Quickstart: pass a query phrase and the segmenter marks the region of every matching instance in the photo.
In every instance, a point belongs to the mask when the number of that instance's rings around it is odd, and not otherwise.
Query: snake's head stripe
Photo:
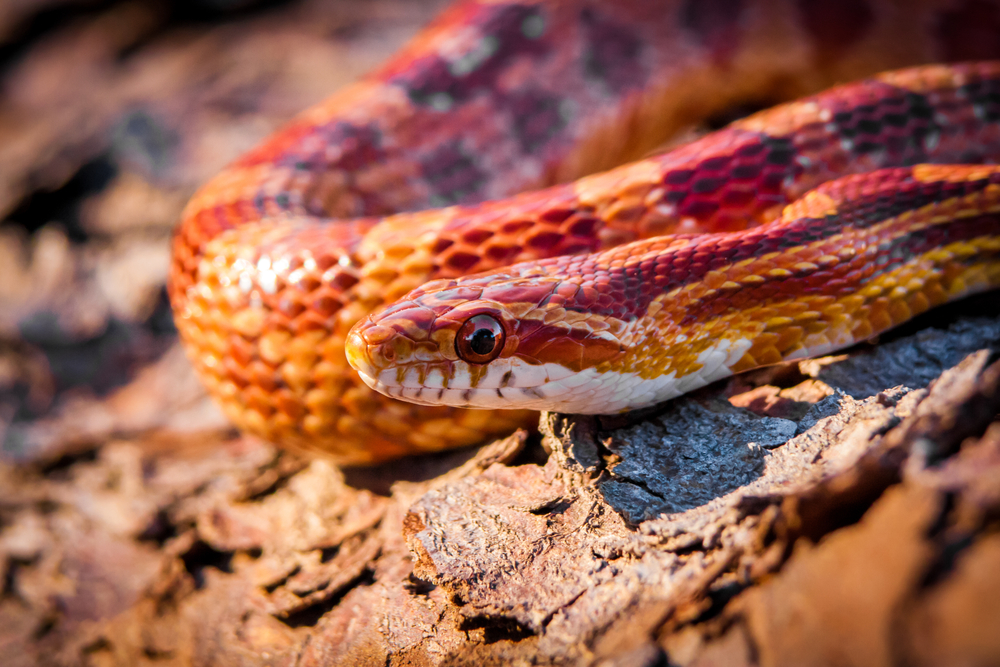
[[[579,411],[593,402],[594,389],[609,378],[597,370],[622,358],[631,325],[623,320],[565,309],[567,299],[579,291],[578,285],[546,275],[546,262],[540,262],[519,273],[519,266],[510,267],[505,275],[431,282],[381,312],[370,316],[354,327],[347,341],[347,358],[368,385],[380,392],[412,402],[483,408],[537,408],[556,406]]]

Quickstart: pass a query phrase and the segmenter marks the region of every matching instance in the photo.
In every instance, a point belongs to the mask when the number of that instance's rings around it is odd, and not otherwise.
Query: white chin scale
[[[384,370],[377,379],[360,372],[361,379],[371,388],[385,395],[417,404],[489,409],[529,409],[581,414],[610,414],[655,404],[678,396],[730,375],[730,367],[736,363],[750,345],[749,341],[721,341],[719,346],[705,351],[699,357],[702,369],[678,379],[673,373],[655,378],[641,378],[638,373],[598,372],[592,368],[577,373],[553,363],[530,365],[515,359],[498,360],[492,363],[475,387],[471,387],[471,379],[467,368],[459,367],[445,388],[441,371],[430,371],[421,384],[417,368],[408,369],[402,381],[398,383],[396,369]]]

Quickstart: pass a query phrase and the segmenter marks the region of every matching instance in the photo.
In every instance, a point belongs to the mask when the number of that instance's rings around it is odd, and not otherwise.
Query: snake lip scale
[[[214,177],[190,200],[174,238],[168,290],[181,340],[210,394],[239,428],[275,443],[359,464],[481,442],[537,420],[531,409],[552,408],[575,412],[615,411],[676,395],[729,373],[825,351],[870,336],[944,301],[994,285],[992,174],[962,166],[1000,161],[1000,63],[991,61],[898,68],[943,58],[996,57],[995,41],[961,39],[978,24],[952,0],[928,0],[901,10],[893,0],[841,4],[743,0],[722,14],[696,0],[460,0],[375,72],[305,112]],[[857,81],[756,114],[668,152],[653,150],[690,123],[766,94],[787,100],[851,79]]]

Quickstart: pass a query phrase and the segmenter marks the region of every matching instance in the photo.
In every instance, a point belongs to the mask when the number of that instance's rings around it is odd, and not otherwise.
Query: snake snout
[[[398,384],[399,378],[393,380],[400,370],[416,365],[421,366],[439,359],[437,342],[423,339],[415,341],[403,322],[392,321],[386,322],[369,318],[356,325],[349,334],[345,344],[346,355],[349,364],[363,376],[392,385]]]
[[[367,342],[362,334],[356,330],[352,330],[349,334],[345,344],[345,349],[347,360],[351,367],[360,373],[363,379],[367,376],[369,378],[374,378],[378,373],[378,369],[375,368],[369,353],[369,347]]]

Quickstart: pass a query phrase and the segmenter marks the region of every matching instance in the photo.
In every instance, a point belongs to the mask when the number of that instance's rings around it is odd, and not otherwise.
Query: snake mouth
[[[371,360],[368,346],[364,344],[360,335],[352,333],[345,350],[348,362],[355,370],[362,381],[371,389],[383,395],[411,403],[428,406],[441,405],[442,401],[441,391],[434,387],[412,386],[402,385],[393,381],[384,381],[380,378],[396,378],[397,370],[381,368]],[[447,403],[457,407],[476,407],[466,400],[463,404]],[[462,397],[448,396],[452,400]],[[449,390],[449,394],[456,393]]]
[[[471,388],[451,388],[424,386],[404,386],[385,382],[362,369],[357,369],[359,377],[369,388],[388,397],[419,405],[434,406],[446,405],[454,408],[491,409],[517,409],[522,406],[511,403],[512,393],[521,393],[521,390],[506,389],[502,391],[495,389]]]
[[[459,390],[428,387],[407,387],[388,384],[359,369],[357,374],[367,386],[373,390],[388,397],[419,405],[432,406],[445,404],[452,407],[467,408],[484,407],[473,401],[473,395],[480,392],[472,389]]]
[[[379,393],[394,399],[425,406],[444,406],[469,409],[556,409],[563,412],[586,413],[592,401],[581,402],[573,397],[572,387],[591,383],[597,376],[593,371],[578,374],[566,384],[557,382],[544,386],[514,387],[455,387],[397,384],[395,370],[386,369],[374,375],[360,369],[357,374],[367,386]],[[379,379],[384,375],[387,381]],[[584,398],[588,397],[590,393],[585,393]]]

